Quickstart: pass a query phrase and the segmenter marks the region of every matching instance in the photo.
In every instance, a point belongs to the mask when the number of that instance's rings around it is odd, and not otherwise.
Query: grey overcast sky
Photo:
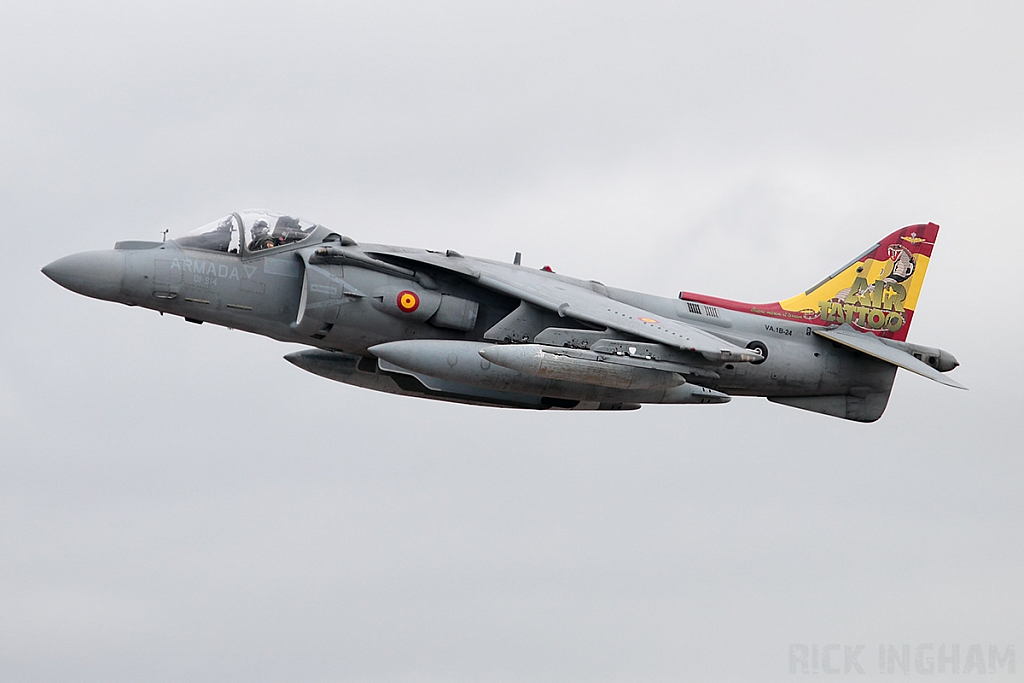
[[[1020,452],[1024,375],[1020,363],[1024,128],[1024,5],[1018,2],[412,3],[414,2],[0,2],[0,206],[3,212],[0,348],[0,681],[26,681],[789,681],[790,645],[865,645],[863,678],[878,678],[878,645],[1016,646],[1017,672],[1024,670],[1024,468]],[[440,404],[367,392],[309,375],[280,359],[294,346],[74,295],[44,278],[38,268],[65,254],[183,231],[254,205],[302,215],[360,240],[413,245],[505,259],[522,250],[526,264],[669,296],[683,289],[748,300],[776,300],[804,289],[897,227],[932,220],[943,226],[910,338],[957,354],[962,393],[901,372],[883,420],[864,426],[745,398],[723,406],[653,407],[622,414],[529,413]]]

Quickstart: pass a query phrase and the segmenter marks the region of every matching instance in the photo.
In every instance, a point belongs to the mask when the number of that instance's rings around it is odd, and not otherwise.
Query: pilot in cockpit
[[[251,252],[269,248],[276,246],[277,242],[271,235],[270,227],[267,221],[260,219],[253,225],[252,232],[253,238],[247,248]]]
[[[303,230],[298,219],[290,216],[280,216],[277,221],[273,232],[273,236],[275,240],[275,244],[286,244],[303,240],[308,235]]]

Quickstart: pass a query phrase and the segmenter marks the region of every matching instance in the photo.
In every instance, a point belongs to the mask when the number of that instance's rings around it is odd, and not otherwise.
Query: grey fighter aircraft
[[[914,225],[896,231],[805,292],[778,303],[750,304],[684,292],[677,299],[648,295],[521,265],[518,253],[512,264],[464,256],[458,253],[361,243],[304,219],[254,209],[234,213],[171,241],[119,241],[112,250],[84,252],[61,258],[41,269],[53,281],[79,294],[242,330],[312,347],[284,356],[298,367],[336,381],[382,392],[479,405],[537,409],[626,410],[648,403],[707,404],[728,402],[733,395],[766,397],[773,402],[860,422],[877,421],[886,406],[898,367],[950,386],[964,388],[943,374],[959,365],[950,353],[905,341],[938,231],[937,224]]]

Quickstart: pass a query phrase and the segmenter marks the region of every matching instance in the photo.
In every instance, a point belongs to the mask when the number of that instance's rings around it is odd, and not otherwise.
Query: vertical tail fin
[[[871,332],[879,336],[902,341],[907,337],[939,228],[935,223],[908,226],[892,233],[851,262],[802,294],[777,303],[783,311],[803,313],[804,317],[820,324],[850,324],[859,330]]]
[[[906,339],[939,229],[934,222],[909,226],[890,234],[849,263],[806,291],[783,301],[764,304],[750,304],[683,291],[678,296],[690,305],[692,312],[701,312],[698,303],[810,325],[834,326],[841,324],[850,324],[857,329],[899,341]]]

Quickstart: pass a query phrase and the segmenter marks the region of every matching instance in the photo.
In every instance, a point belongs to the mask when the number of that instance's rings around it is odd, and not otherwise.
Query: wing
[[[685,322],[665,317],[609,298],[590,289],[581,283],[577,284],[549,273],[520,266],[465,258],[451,252],[447,255],[433,252],[390,252],[380,251],[379,255],[432,266],[460,274],[476,281],[480,286],[524,301],[535,306],[555,312],[560,316],[630,334],[686,351],[700,353],[711,361],[759,361],[760,354],[733,344]]]

